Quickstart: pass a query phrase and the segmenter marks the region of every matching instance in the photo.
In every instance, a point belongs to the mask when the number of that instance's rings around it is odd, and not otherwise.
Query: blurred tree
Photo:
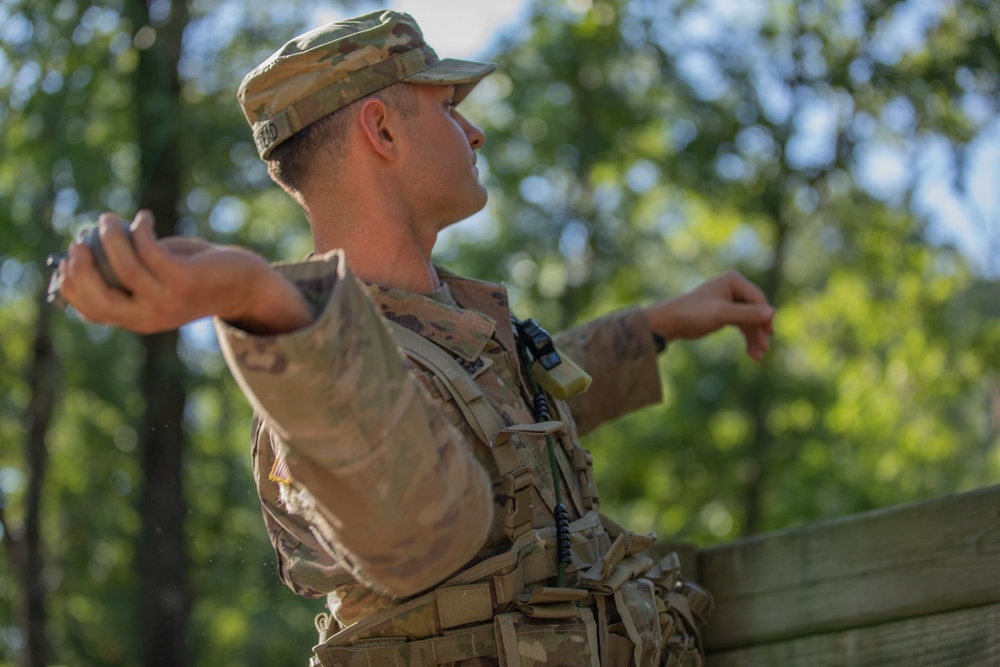
[[[16,530],[8,520],[5,512],[6,500],[4,491],[0,487],[0,524],[12,569],[22,584],[20,612],[18,620],[25,634],[23,664],[29,667],[38,667],[48,664],[48,623],[43,576],[45,564],[41,538],[41,497],[49,459],[45,441],[45,435],[50,423],[58,392],[56,382],[58,370],[49,330],[50,313],[41,303],[38,311],[31,350],[31,368],[28,376],[30,399],[23,417],[23,427],[27,468],[27,485],[21,526]]]
[[[964,260],[951,248],[929,246],[925,222],[905,207],[928,141],[942,139],[956,155],[987,130],[1000,96],[994,4],[957,2],[929,15],[918,3],[747,3],[568,0],[533,4],[530,36],[510,38],[499,50],[500,73],[484,83],[477,103],[489,137],[484,150],[497,226],[454,233],[441,258],[471,272],[494,266],[492,278],[510,275],[520,309],[542,312],[553,329],[622,304],[684,290],[732,265],[759,283],[779,309],[776,348],[758,370],[740,361],[725,337],[691,345],[673,345],[665,361],[667,405],[598,432],[590,440],[599,460],[617,462],[601,470],[604,496],[627,521],[673,535],[715,540],[996,481],[996,428],[989,426],[984,397],[996,383],[996,325],[961,297],[976,281]],[[871,165],[895,144],[911,155],[904,184],[890,189]]]
[[[53,352],[52,318],[43,300],[45,283],[31,264],[57,245],[52,227],[36,223],[50,218],[58,225],[66,225],[66,208],[74,206],[73,178],[66,155],[76,154],[86,160],[85,151],[78,148],[83,128],[78,126],[70,137],[66,130],[75,108],[82,102],[80,90],[89,84],[89,65],[81,64],[60,31],[72,17],[65,11],[49,13],[48,3],[37,3],[4,19],[3,62],[13,61],[22,65],[3,81],[8,93],[0,110],[5,128],[5,159],[0,177],[7,204],[1,225],[15,242],[4,248],[4,321],[29,344],[25,346],[5,335],[3,384],[5,400],[12,401],[17,421],[5,420],[7,436],[16,423],[21,437],[4,437],[7,442],[24,441],[22,464],[11,468],[13,451],[5,451],[5,482],[2,489],[4,511],[2,528],[10,551],[10,560],[20,586],[19,624],[11,627],[8,637],[23,648],[22,665],[45,665],[52,658],[45,601],[48,585],[55,574],[47,558],[46,531],[43,502],[50,456],[49,427],[59,390],[59,368]],[[37,150],[35,143],[41,136],[50,141],[51,152]],[[107,181],[108,170],[97,168],[89,175]],[[66,86],[66,74],[75,70],[77,79]],[[23,488],[18,505],[9,501]],[[12,521],[12,515],[20,515],[20,525]],[[52,67],[44,70],[41,63],[52,63]]]
[[[731,333],[695,344],[673,343],[663,361],[666,402],[592,435],[606,508],[635,527],[706,542],[988,483],[999,479],[1000,347],[995,274],[977,273],[953,248],[929,245],[920,168],[932,147],[955,160],[955,192],[969,189],[965,157],[997,116],[996,3],[968,0],[949,4],[842,2],[719,3],[708,0],[549,0],[533,4],[529,31],[500,45],[500,67],[465,105],[489,132],[482,163],[491,188],[491,214],[448,231],[439,259],[471,275],[509,280],[516,306],[553,329],[621,306],[681,291],[733,265],[760,282],[780,307],[776,347],[761,369],[743,360]],[[232,95],[239,80],[285,36],[312,22],[312,6],[224,0],[0,0],[0,231],[6,240],[0,259],[0,528],[6,548],[0,563],[0,664],[138,665],[154,643],[141,639],[142,604],[153,605],[172,637],[175,663],[268,665],[305,664],[319,602],[299,599],[280,585],[255,498],[247,449],[249,407],[227,375],[205,321],[149,341],[47,312],[40,304],[46,278],[39,262],[105,209],[129,217],[139,205],[155,206],[162,233],[181,232],[250,246],[273,258],[298,258],[310,248],[306,225],[295,205],[269,182]],[[155,588],[140,585],[139,564],[152,568],[163,557]],[[165,169],[169,188],[153,199],[156,168]],[[152,432],[169,461],[148,459]]]
[[[182,458],[187,446],[187,436],[182,424],[188,380],[186,370],[177,355],[178,331],[170,331],[142,337],[143,359],[139,380],[145,406],[139,433],[142,446],[142,486],[140,506],[143,524],[140,558],[140,640],[142,664],[148,667],[189,665],[190,661],[186,631],[191,607],[186,580],[186,555],[183,523],[186,515],[182,491]],[[178,69],[182,48],[182,36],[190,18],[185,0],[130,0],[124,12],[130,21],[139,55],[133,83],[141,186],[138,206],[153,212],[157,236],[172,235],[177,227],[177,210],[182,194],[181,134],[184,122],[180,95],[181,85]]]
[[[0,112],[5,150],[0,166],[0,226],[9,240],[1,256],[3,353],[0,428],[5,443],[24,443],[24,450],[0,449],[0,519],[10,567],[0,569],[0,596],[25,608],[15,616],[0,604],[0,665],[15,659],[33,665],[54,661],[86,665],[187,664],[193,649],[200,664],[226,662],[243,653],[242,664],[302,664],[314,637],[309,604],[277,586],[270,545],[261,529],[248,464],[236,469],[222,496],[202,487],[204,468],[217,469],[221,460],[245,459],[250,410],[230,385],[196,392],[200,403],[223,395],[232,406],[222,418],[226,444],[184,446],[196,409],[186,397],[206,371],[218,386],[219,364],[205,371],[203,326],[188,345],[175,334],[141,339],[39,309],[47,280],[39,261],[107,209],[128,217],[140,205],[155,209],[161,235],[181,230],[249,244],[268,254],[305,252],[304,224],[288,233],[288,220],[302,219],[292,203],[261,189],[267,180],[233,96],[238,77],[274,47],[264,32],[288,23],[287,34],[300,28],[305,15],[260,3],[198,2],[189,20],[184,2],[22,2],[6,0],[0,3]],[[64,370],[50,370],[54,357],[42,354],[49,330]],[[42,603],[52,591],[50,635],[44,637]],[[52,424],[45,423],[56,398],[51,383],[62,389]],[[191,544],[198,545],[194,572],[185,570]],[[259,628],[282,628],[282,640],[270,640]],[[195,493],[182,493],[181,474],[194,480]],[[182,48],[182,35],[202,35],[193,48]],[[242,33],[224,25],[228,17],[247,27]],[[188,606],[199,624],[185,631]],[[213,562],[225,563],[234,573],[227,577]],[[52,473],[43,479],[47,455]]]

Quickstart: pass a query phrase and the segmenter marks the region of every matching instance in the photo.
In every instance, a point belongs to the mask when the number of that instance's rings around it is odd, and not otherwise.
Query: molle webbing
[[[427,667],[517,651],[509,645],[512,634],[500,632],[504,618],[514,613],[540,618],[569,618],[568,614],[590,617],[590,634],[600,635],[601,655],[591,654],[593,664],[629,664],[633,645],[639,656],[638,628],[626,627],[632,643],[609,632],[606,609],[612,602],[621,613],[625,607],[620,587],[641,577],[651,589],[654,584],[664,592],[671,616],[665,623],[666,611],[661,601],[660,630],[665,631],[660,643],[670,667],[703,665],[695,618],[706,615],[712,604],[710,594],[677,581],[679,563],[669,557],[655,565],[643,552],[654,539],[627,531],[598,513],[590,454],[560,439],[581,488],[585,515],[570,524],[571,563],[567,571],[578,575],[576,588],[544,588],[558,573],[555,525],[533,530],[534,507],[530,504],[534,473],[521,462],[510,436],[539,437],[564,429],[563,422],[553,421],[505,427],[499,414],[474,379],[490,365],[488,357],[466,365],[429,340],[404,327],[384,321],[392,337],[405,355],[432,374],[433,382],[443,395],[450,396],[477,437],[490,448],[508,499],[503,530],[513,542],[508,550],[469,567],[429,592],[360,621],[327,638],[324,631],[309,664],[313,667],[375,667],[379,665]],[[596,622],[589,608],[598,609]]]
[[[453,357],[438,346],[409,329],[386,320],[386,325],[392,338],[408,357],[432,373],[438,386],[443,388],[450,395],[477,436],[490,448],[507,497],[504,520],[504,533],[513,541],[530,529],[534,523],[535,508],[532,503],[533,470],[522,462],[509,436],[516,434],[526,437],[544,437],[565,428],[562,422],[554,421],[505,427],[498,413],[465,368]],[[481,371],[486,367],[478,364],[476,370]]]
[[[434,590],[395,607],[377,613],[342,630],[314,649],[326,665],[348,664],[332,660],[332,649],[349,648],[364,648],[392,641],[404,636],[411,642],[490,620],[496,613],[508,610],[522,593],[553,578],[557,571],[555,548],[539,548],[543,542],[553,542],[555,531],[550,527],[522,534],[508,551],[481,562],[459,573]],[[585,571],[600,563],[611,547],[611,539],[602,529],[600,516],[595,511],[572,523],[570,529],[576,536],[572,549],[573,562],[572,571]],[[339,651],[335,654],[342,657],[347,653]]]
[[[625,581],[613,572],[630,569],[629,560],[647,558],[634,551],[644,546],[648,537],[626,532],[616,536],[612,545],[609,534],[602,531],[588,540],[580,541],[584,534],[603,523],[597,513],[590,513],[570,527],[578,537],[574,544],[573,569],[581,575],[580,587],[569,589],[540,588],[536,585],[554,577],[557,566],[554,548],[531,553],[531,545],[553,540],[554,530],[544,529],[523,535],[511,550],[465,570],[435,590],[352,625],[315,647],[311,665],[318,667],[372,667],[390,665],[427,667],[480,657],[496,656],[500,649],[495,620],[514,609],[540,620],[570,618],[596,605],[601,645],[612,654],[622,651],[621,662],[601,660],[600,664],[628,664],[632,645],[616,644],[606,625],[608,605],[622,610],[621,588]],[[672,617],[665,627],[661,614],[662,646],[670,667],[703,665],[697,626],[711,608],[711,596],[695,586],[678,581],[679,560],[672,553],[646,572],[648,564],[633,575],[647,575],[647,585],[660,587]],[[602,571],[598,580],[584,581]]]
[[[479,657],[497,656],[497,650],[493,620],[488,623],[467,629],[460,634],[446,635],[405,643],[388,641],[380,645],[374,643],[358,646],[316,647],[316,655],[310,659],[310,666],[337,667],[427,667],[452,663]]]
[[[429,370],[440,380],[440,384],[450,393],[472,429],[485,444],[489,445],[504,426],[497,411],[491,406],[482,391],[459,362],[438,346],[418,334],[403,326],[384,320],[391,336],[396,344],[412,359]]]

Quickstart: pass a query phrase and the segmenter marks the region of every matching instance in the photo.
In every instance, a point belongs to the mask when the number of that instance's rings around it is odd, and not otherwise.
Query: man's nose
[[[460,115],[462,125],[471,146],[474,150],[478,150],[485,142],[485,133],[476,125],[463,116]]]

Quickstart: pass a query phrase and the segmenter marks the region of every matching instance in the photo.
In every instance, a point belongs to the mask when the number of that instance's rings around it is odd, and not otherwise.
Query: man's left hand
[[[654,333],[667,340],[684,339],[689,340],[698,339],[729,325],[737,326],[745,337],[747,354],[758,363],[769,346],[769,337],[774,334],[773,321],[775,311],[762,291],[749,280],[736,271],[730,271],[704,283],[687,294],[657,303],[647,308]]]

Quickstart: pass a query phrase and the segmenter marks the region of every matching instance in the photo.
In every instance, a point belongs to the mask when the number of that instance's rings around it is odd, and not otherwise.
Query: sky
[[[488,52],[495,38],[506,28],[517,26],[527,7],[527,0],[496,0],[489,2],[481,0],[392,0],[384,2],[359,4],[347,12],[340,8],[324,7],[316,10],[314,17],[316,25],[383,8],[387,8],[411,14],[420,26],[426,40],[441,57],[477,58]]]
[[[1000,277],[1000,248],[994,247],[1000,240],[1000,123],[995,120],[981,138],[969,147],[971,169],[963,181],[971,195],[964,199],[956,195],[954,165],[944,146],[932,139],[904,148],[876,144],[864,152],[858,167],[859,175],[872,195],[894,203],[900,201],[909,183],[911,162],[916,161],[919,171],[913,202],[915,210],[930,222],[929,237],[934,242],[955,244],[983,273]],[[472,0],[392,0],[379,3],[362,3],[346,11],[340,8],[323,7],[316,10],[313,18],[316,25],[385,7],[409,13],[417,20],[427,40],[442,57],[489,59],[498,36],[523,24],[527,11],[528,0],[510,0],[491,2]],[[946,7],[946,0],[910,0],[888,28],[881,49],[902,51],[919,47],[924,31]],[[735,0],[714,0],[711,11],[716,17],[737,22],[756,20],[753,7],[764,7],[762,2]],[[830,113],[819,110],[810,121],[817,129],[811,140],[802,142],[802,150],[823,150],[824,134],[835,129]],[[468,221],[461,226],[466,230],[485,224],[487,213],[483,212],[476,221]],[[591,0],[566,0],[571,4],[589,4]],[[992,230],[993,242],[989,242],[983,228]],[[709,20],[702,29],[711,33],[713,29]],[[698,76],[704,82],[707,73],[698,71]]]
[[[955,166],[946,146],[931,139],[909,146],[874,145],[863,153],[858,166],[858,180],[875,196],[894,203],[901,202],[912,174],[910,167],[916,163],[918,171],[913,199],[913,208],[930,222],[929,236],[934,243],[953,243],[985,274],[1000,278],[1000,148],[1000,121],[994,117],[986,132],[968,148],[970,171],[956,180]],[[500,34],[516,30],[525,23],[529,0],[383,0],[375,2],[364,0],[346,10],[336,4],[316,1],[310,23],[316,25],[387,7],[414,15],[427,39],[440,56],[490,60]],[[906,0],[886,31],[880,48],[889,52],[920,47],[925,31],[949,5],[948,0]],[[682,26],[687,39],[711,39],[723,24],[750,25],[759,19],[764,0],[706,0],[701,17]],[[788,147],[789,155],[800,153],[804,162],[819,159],[831,144],[836,127],[835,112],[821,105],[805,120],[810,126],[804,141]],[[695,69],[692,74],[706,89],[711,89],[712,70],[698,70],[696,61],[687,64]],[[594,0],[565,0],[570,7],[586,8]],[[477,223],[461,225],[465,231],[485,223],[488,213],[483,212]],[[971,195],[963,199],[957,195],[956,182],[967,187]],[[213,24],[213,29],[236,29],[221,19]],[[905,123],[907,111],[896,109],[894,113]],[[996,116],[992,108],[985,108],[980,113]],[[0,57],[0,71],[6,65]]]
[[[889,201],[897,201],[906,188],[910,161],[919,159],[921,172],[914,200],[915,209],[930,221],[929,235],[933,242],[954,244],[986,275],[1000,278],[1000,258],[977,227],[981,217],[991,220],[994,233],[1000,235],[1000,204],[997,193],[1000,188],[1000,121],[994,121],[992,128],[970,148],[973,166],[968,183],[973,192],[971,213],[955,194],[953,182],[953,166],[941,146],[929,145],[917,147],[914,153],[883,146],[874,146],[859,166],[861,181],[868,183],[871,194]],[[516,30],[525,23],[529,0],[391,0],[387,2],[358,3],[346,11],[339,7],[323,6],[316,8],[310,24],[318,25],[386,7],[411,14],[421,27],[426,39],[440,56],[489,60],[495,51],[497,38],[503,33]],[[914,11],[892,26],[886,48],[904,49],[920,44],[917,35],[928,16],[939,10],[942,0],[910,0]],[[738,24],[755,21],[754,7],[762,7],[762,0],[713,0],[711,14]],[[477,236],[489,233],[496,221],[492,219],[487,208],[467,220],[444,231],[438,243],[446,246],[452,236]],[[809,121],[814,125],[813,136],[799,148],[804,151],[822,151],[825,141],[822,135],[836,129],[828,114],[819,113]],[[202,322],[185,327],[188,341],[202,338],[214,340],[210,324]],[[593,0],[566,0],[571,5],[588,5]],[[707,19],[701,29],[711,33],[713,21]],[[704,82],[706,74],[700,71],[697,75]]]

